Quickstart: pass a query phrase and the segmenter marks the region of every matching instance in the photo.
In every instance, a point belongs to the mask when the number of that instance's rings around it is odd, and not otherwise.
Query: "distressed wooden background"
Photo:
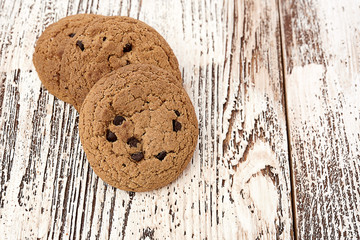
[[[0,239],[360,239],[360,5],[359,1],[257,0],[171,0],[87,0],[0,0],[0,231]],[[78,135],[78,114],[75,109],[52,96],[42,87],[32,64],[32,57],[35,42],[46,26],[65,16],[83,12],[100,14],[130,16],[144,21],[159,31],[169,43],[178,58],[184,80],[184,86],[193,101],[199,121],[200,131],[199,142],[192,161],[177,181],[161,189],[145,193],[129,193],[107,186],[94,174],[86,160]]]

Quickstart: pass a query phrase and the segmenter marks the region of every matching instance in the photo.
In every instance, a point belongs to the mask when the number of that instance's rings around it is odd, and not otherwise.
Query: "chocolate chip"
[[[134,137],[132,137],[127,140],[127,144],[131,146],[129,147],[137,147],[137,144],[140,142]]]
[[[78,40],[76,43],[77,46],[83,51],[84,51],[84,46],[81,40]]]
[[[126,164],[123,163],[122,166],[125,167],[126,167]]]
[[[69,37],[73,38],[75,35],[75,33],[72,33],[68,35]]]
[[[128,60],[126,60],[126,65],[129,65],[130,63],[130,61]]]
[[[167,153],[166,151],[163,151],[161,152],[155,156],[156,158],[162,161],[165,157],[166,157]]]
[[[124,46],[123,51],[124,52],[130,52],[132,49],[132,44],[128,43]]]
[[[103,37],[103,41],[104,41],[108,38],[105,37]]]
[[[137,152],[139,153],[135,153],[131,154],[131,158],[136,161],[139,161],[143,159],[144,158],[144,154],[141,152]]]
[[[122,124],[125,120],[125,118],[121,116],[116,116],[113,121],[113,124],[117,126]]]
[[[173,131],[177,132],[177,131],[181,130],[182,125],[181,124],[181,123],[175,120],[173,120]]]
[[[178,110],[174,110],[175,114],[178,116],[180,116],[180,112]]]
[[[110,142],[115,142],[117,140],[117,136],[114,134],[116,133],[114,133],[109,130],[108,130],[106,135],[106,139]]]

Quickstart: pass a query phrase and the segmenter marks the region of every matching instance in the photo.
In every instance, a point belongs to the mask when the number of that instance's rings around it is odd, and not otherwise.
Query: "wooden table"
[[[185,0],[110,0],[106,1],[84,0],[0,0],[0,156],[0,239],[268,239],[360,239],[360,5],[359,1],[325,0],[321,1],[255,0],[232,1],[208,0],[195,1]],[[184,80],[184,86],[195,106],[200,128],[199,142],[192,161],[178,180],[163,189],[145,193],[130,193],[115,189],[105,184],[91,170],[81,146],[78,133],[78,114],[74,108],[50,95],[42,86],[32,64],[34,43],[46,26],[65,16],[83,12],[100,14],[130,16],[144,21],[158,30],[170,44],[178,58]]]

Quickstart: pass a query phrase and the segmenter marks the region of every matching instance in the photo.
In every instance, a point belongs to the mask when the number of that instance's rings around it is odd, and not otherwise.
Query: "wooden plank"
[[[360,87],[360,5],[358,1],[287,1],[283,0],[280,5],[281,10],[282,36],[284,51],[286,96],[291,148],[291,155],[295,181],[297,232],[299,239],[360,239],[360,181],[359,177],[360,171],[360,103],[359,99]]]
[[[288,155],[283,90],[278,5],[275,0],[250,1],[186,1],[182,0],[170,1],[119,1],[74,0],[62,1],[52,0],[42,1],[38,0],[18,1],[2,0],[0,45],[1,49],[0,122],[0,151],[2,158],[0,164],[0,231],[5,239],[45,238],[86,239],[287,239],[293,238]],[[191,98],[196,109],[200,127],[199,143],[192,162],[177,181],[162,189],[145,193],[129,193],[109,187],[98,178],[89,167],[78,136],[78,115],[74,108],[58,100],[43,89],[31,62],[35,41],[46,26],[62,17],[80,12],[89,12],[108,15],[126,15],[140,19],[155,27],[169,42],[179,60],[184,79],[184,86]]]

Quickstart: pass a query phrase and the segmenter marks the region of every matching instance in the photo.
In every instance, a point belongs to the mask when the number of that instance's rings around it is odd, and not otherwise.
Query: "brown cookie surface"
[[[33,55],[33,62],[40,79],[48,91],[57,97],[65,101],[69,99],[62,88],[60,87],[61,61],[66,43],[77,35],[80,29],[96,18],[100,18],[100,15],[88,14],[77,14],[79,15],[74,15],[63,18],[47,27],[36,42],[35,51]]]
[[[63,66],[60,83],[61,87],[72,98],[67,101],[79,110],[84,99],[94,84],[102,77],[108,73],[126,65],[139,63],[155,65],[171,73],[181,85],[182,81],[177,60],[173,52],[170,47],[164,39],[157,31],[141,21],[132,18],[115,16],[117,17],[104,17],[100,19],[96,19],[71,40],[64,52],[61,65]]]
[[[88,94],[81,108],[79,124],[80,137],[89,162],[96,174],[110,185],[128,191],[147,191],[159,188],[168,184],[173,181],[180,175],[191,159],[197,142],[198,134],[198,124],[193,106],[185,90],[178,84],[176,79],[165,71],[155,66],[136,64],[118,69],[97,82]]]

